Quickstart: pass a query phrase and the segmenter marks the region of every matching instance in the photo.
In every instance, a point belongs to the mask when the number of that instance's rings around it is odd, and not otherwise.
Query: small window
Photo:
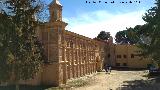
[[[127,66],[127,63],[123,63],[123,66]]]
[[[71,41],[70,43],[70,47],[73,48],[73,42]]]
[[[134,54],[131,54],[131,58],[134,58]]]
[[[54,9],[54,20],[57,20],[57,9]]]
[[[116,63],[116,66],[120,66],[120,63]]]
[[[51,28],[51,32],[54,32],[54,30],[55,29]]]
[[[123,55],[123,58],[127,58],[127,56],[125,55]]]
[[[62,28],[61,27],[58,27],[58,30],[61,34]]]
[[[110,58],[110,54],[108,54],[108,58]]]
[[[121,58],[121,55],[117,55],[117,58]]]

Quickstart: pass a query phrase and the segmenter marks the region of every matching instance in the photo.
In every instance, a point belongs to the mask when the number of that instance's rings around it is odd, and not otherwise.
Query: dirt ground
[[[84,87],[80,87],[74,88],[73,86],[72,90],[160,90],[160,83],[159,85],[160,79],[158,81],[158,78],[148,78],[147,76],[148,72],[145,70],[133,71],[135,70],[129,71],[125,71],[115,70],[111,70],[113,71],[109,74],[104,73],[106,72],[98,72],[93,78],[95,79],[92,79],[92,83],[90,85],[82,86]]]

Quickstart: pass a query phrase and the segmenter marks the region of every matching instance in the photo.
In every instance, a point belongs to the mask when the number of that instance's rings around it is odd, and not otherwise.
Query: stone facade
[[[40,25],[37,29],[37,35],[38,35],[40,42],[41,40],[45,49],[45,55],[47,58],[43,67],[43,70],[41,74],[41,80],[40,80],[42,84],[53,85],[58,86],[66,83],[66,81],[72,78],[75,78],[83,76],[87,74],[91,74],[96,72],[97,71],[101,71],[102,69],[104,58],[105,53],[104,49],[105,43],[91,39],[87,37],[78,34],[65,30],[66,25],[68,24],[62,21],[62,6],[59,2],[58,0],[54,0],[50,5],[49,7],[50,15],[50,21],[46,23]]]
[[[136,68],[146,68],[152,63],[151,59],[142,57],[143,56],[139,56],[139,55],[141,51],[136,45],[117,45],[119,44],[115,45],[115,56],[114,54],[115,58],[115,66],[117,67],[121,67]]]

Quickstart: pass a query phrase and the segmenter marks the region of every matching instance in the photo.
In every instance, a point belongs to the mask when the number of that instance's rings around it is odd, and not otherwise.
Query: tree
[[[139,46],[143,51],[143,53],[142,54],[146,56],[150,57],[155,61],[159,63],[160,63],[160,54],[159,56],[160,50],[160,0],[156,0],[155,7],[153,7],[146,12],[145,15],[144,17],[143,15],[143,20],[146,22],[145,27],[146,27],[143,33],[143,36],[146,40],[146,38],[148,39],[143,42],[139,44]]]
[[[98,34],[97,39],[105,40],[108,40],[110,36],[110,33],[108,32],[102,31]]]
[[[127,42],[126,33],[125,35],[126,31],[120,31],[116,33],[115,38],[116,43],[121,44],[126,44]]]
[[[120,31],[116,33],[115,37],[116,39],[115,38],[116,43],[121,44],[132,44],[130,45],[139,43],[140,40],[139,39],[140,35],[142,35],[142,30],[141,30],[143,26],[144,25],[137,25],[133,28],[129,27],[131,28],[126,28],[126,30]]]
[[[19,80],[26,80],[34,78],[36,74],[40,71],[42,63],[43,63],[43,48],[35,33],[35,30],[38,24],[38,21],[35,21],[34,15],[39,12],[40,8],[41,5],[40,5],[38,0],[5,0],[7,1],[0,2],[5,7],[1,8],[0,21],[0,52],[0,81],[3,82],[10,82],[12,79],[16,84],[16,90],[20,89],[19,88]]]

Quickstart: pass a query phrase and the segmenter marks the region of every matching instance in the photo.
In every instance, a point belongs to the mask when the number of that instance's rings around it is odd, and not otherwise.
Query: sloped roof
[[[58,4],[58,5],[62,6],[60,2],[58,1],[60,0],[53,0],[50,4],[50,5],[54,4]]]

